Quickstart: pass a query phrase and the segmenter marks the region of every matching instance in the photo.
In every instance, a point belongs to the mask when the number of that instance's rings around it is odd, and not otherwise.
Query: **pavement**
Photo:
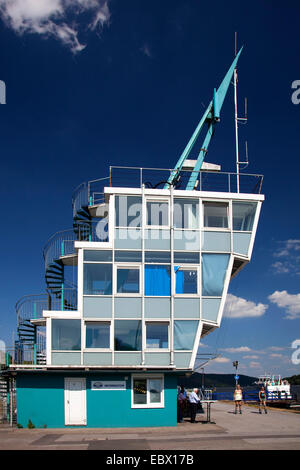
[[[174,427],[129,428],[65,429],[24,429],[12,428],[6,425],[0,425],[0,450],[83,450],[126,451],[135,455],[133,451],[162,451],[225,450],[300,450],[300,413],[276,409],[269,409],[267,414],[259,414],[257,407],[244,405],[242,414],[234,414],[234,407],[232,403],[218,402],[212,404],[210,424],[206,422],[206,414],[197,414],[196,423],[190,423],[188,418]]]

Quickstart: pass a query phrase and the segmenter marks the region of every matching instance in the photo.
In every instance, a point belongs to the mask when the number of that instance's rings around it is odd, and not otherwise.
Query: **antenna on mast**
[[[245,169],[248,164],[248,146],[246,141],[246,157],[244,162],[240,161],[239,156],[239,145],[238,124],[241,123],[246,124],[248,119],[247,116],[247,98],[245,98],[245,117],[242,118],[238,116],[237,90],[237,84],[238,80],[237,71],[237,64],[234,70],[234,95],[235,117],[235,126],[236,148],[236,163],[237,185],[237,191],[239,194],[239,181],[240,165],[247,165],[242,169]],[[237,32],[235,32],[235,55],[237,55]]]

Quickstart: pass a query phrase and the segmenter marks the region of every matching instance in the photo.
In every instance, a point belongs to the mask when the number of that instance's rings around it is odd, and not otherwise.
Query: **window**
[[[145,251],[145,262],[154,263],[170,263],[171,261],[171,255],[170,251],[157,251],[159,252],[151,251]]]
[[[115,253],[115,261],[118,262],[142,262],[142,252],[140,251],[124,251],[116,250]]]
[[[195,229],[199,228],[199,204],[198,200],[192,199],[180,199],[174,198],[174,218],[173,222],[174,228]]]
[[[118,266],[116,270],[117,274],[117,294],[140,294],[140,267],[124,267]]]
[[[141,226],[142,214],[142,198],[137,196],[115,196],[115,227],[131,227],[133,228]]]
[[[217,296],[221,297],[223,291],[225,279],[229,261],[229,255],[217,254],[202,254],[202,296]]]
[[[146,206],[147,211],[146,226],[166,227],[170,226],[169,225],[169,203],[166,201],[147,201]]]
[[[84,264],[84,294],[89,295],[112,295],[112,264],[99,264]]]
[[[114,326],[115,324],[115,351],[142,351],[142,329],[140,320],[116,320]]]
[[[192,320],[174,320],[174,350],[192,350],[194,346],[195,339],[198,326],[199,322]]]
[[[169,265],[145,265],[145,296],[171,296],[171,269]]]
[[[228,212],[229,208],[228,203],[210,202],[203,202],[204,212],[204,227],[219,228],[228,228]]]
[[[168,349],[168,337],[169,325],[168,323],[152,322],[146,322],[146,349]]]
[[[139,407],[144,408],[146,407],[151,408],[155,408],[164,407],[164,393],[163,389],[164,385],[163,380],[163,376],[153,376],[149,377],[132,377],[132,407],[137,408]]]
[[[81,320],[73,319],[52,319],[52,350],[63,351],[76,351],[81,350]]]
[[[86,343],[85,347],[88,348],[102,349],[106,349],[110,348],[110,322],[86,322],[85,327],[86,325]]]
[[[190,268],[186,267],[174,266],[175,276],[176,282],[176,286],[175,290],[176,294],[198,294],[198,268]]]
[[[94,261],[111,262],[112,260],[112,251],[110,250],[84,250],[84,261]]]
[[[254,219],[256,211],[257,204],[255,203],[237,202],[233,202],[233,230],[240,231],[252,231]]]
[[[182,252],[174,252],[174,263],[182,264],[183,263],[188,264],[186,263],[193,264],[200,264],[200,253],[198,252],[191,252],[186,251]]]

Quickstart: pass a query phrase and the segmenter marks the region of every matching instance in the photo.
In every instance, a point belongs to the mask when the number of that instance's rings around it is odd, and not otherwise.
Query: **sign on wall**
[[[91,390],[126,390],[126,381],[91,381]]]

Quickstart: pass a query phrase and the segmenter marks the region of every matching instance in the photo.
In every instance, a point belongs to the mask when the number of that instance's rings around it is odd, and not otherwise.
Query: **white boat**
[[[258,380],[255,382],[259,387],[264,386],[266,391],[266,396],[267,402],[283,402],[283,401],[287,402],[292,400],[292,397],[290,389],[290,383],[286,380],[282,379],[280,375],[274,375],[266,374],[258,377]]]

